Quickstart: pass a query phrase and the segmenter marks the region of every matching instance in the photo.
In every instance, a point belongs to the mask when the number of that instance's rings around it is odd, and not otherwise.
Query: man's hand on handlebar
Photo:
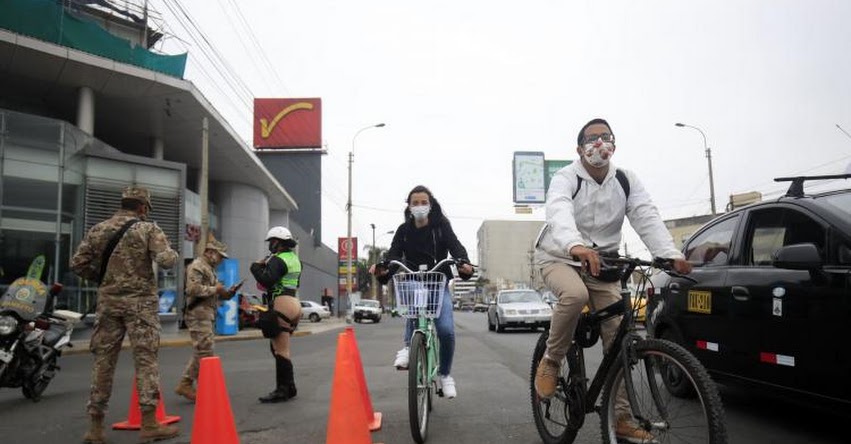
[[[692,271],[692,266],[689,262],[684,259],[673,259],[673,267],[676,272],[683,275],[688,274]]]
[[[459,263],[458,268],[459,273],[466,275],[472,275],[474,271],[473,272],[473,267],[470,263],[466,262],[462,263]]]
[[[581,262],[582,270],[588,272],[595,277],[599,275],[601,263],[598,252],[585,246],[577,245],[570,249],[569,253],[578,261]]]

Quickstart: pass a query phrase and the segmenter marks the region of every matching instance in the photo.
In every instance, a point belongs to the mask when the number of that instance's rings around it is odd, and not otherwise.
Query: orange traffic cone
[[[360,392],[366,420],[370,431],[375,431],[381,429],[382,418],[382,414],[374,411],[366,382],[365,375],[353,327],[346,327],[345,332],[349,341],[349,351],[352,355],[355,366],[355,374]]]
[[[361,395],[357,383],[354,366],[354,357],[347,349],[350,343],[346,333],[339,333],[338,340],[328,422],[326,436],[326,444],[372,444],[367,422],[363,414],[351,414],[351,407],[361,404]]]
[[[141,427],[141,409],[139,405],[137,386],[135,375],[132,387],[131,398],[128,410],[128,419],[122,422],[114,423],[112,427],[116,430],[139,430]],[[160,390],[158,403],[156,413],[156,419],[161,424],[171,424],[179,421],[181,417],[166,414],[162,395]]]
[[[223,444],[238,444],[239,440],[219,357],[214,357],[201,358],[191,439],[191,443],[202,444],[212,443]]]

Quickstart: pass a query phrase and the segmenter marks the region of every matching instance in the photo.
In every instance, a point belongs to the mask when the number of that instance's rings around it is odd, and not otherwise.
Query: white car
[[[327,306],[325,306],[313,301],[307,301],[301,300],[302,313],[301,318],[304,319],[308,319],[312,322],[319,322],[323,319],[329,319],[331,315],[330,311]]]
[[[520,290],[504,290],[499,292],[494,301],[488,308],[488,330],[502,332],[508,327],[529,328],[534,330],[540,327],[549,328],[552,315],[552,308],[544,302],[540,294],[533,290],[524,289]]]
[[[373,300],[368,300],[364,299],[355,303],[353,310],[353,315],[354,321],[359,323],[364,319],[369,319],[376,323],[380,322],[382,315],[381,309],[379,301]]]

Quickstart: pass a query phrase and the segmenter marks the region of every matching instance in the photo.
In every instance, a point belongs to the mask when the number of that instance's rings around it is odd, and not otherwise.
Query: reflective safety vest
[[[299,285],[299,280],[302,267],[298,256],[292,251],[278,253],[276,256],[283,261],[287,269],[286,273],[274,287],[272,293],[274,297],[282,294],[292,294],[294,295]],[[292,290],[286,292],[283,290]]]

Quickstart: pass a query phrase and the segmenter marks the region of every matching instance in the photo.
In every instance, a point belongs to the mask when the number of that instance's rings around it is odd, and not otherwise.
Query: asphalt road
[[[452,400],[436,398],[429,433],[429,443],[475,444],[488,443],[540,443],[532,419],[529,404],[529,373],[531,352],[538,334],[525,331],[487,332],[485,314],[455,312],[458,342],[453,373],[458,385],[459,397]],[[261,405],[255,398],[271,390],[273,382],[273,364],[266,341],[256,340],[217,344],[217,351],[222,360],[232,408],[241,443],[325,443],[337,330],[294,338],[294,360],[299,396],[290,402],[274,405]],[[85,404],[88,392],[91,358],[84,354],[62,357],[62,370],[37,405],[23,398],[18,390],[0,388],[0,436],[3,443],[78,443],[86,428]],[[829,443],[848,442],[844,429],[849,417],[833,411],[742,388],[722,386],[731,443]],[[388,444],[411,442],[407,414],[406,373],[397,371],[391,366],[396,350],[401,346],[402,320],[385,318],[380,324],[356,324],[355,328],[374,409],[383,414],[383,429],[372,434],[373,441]],[[163,389],[167,414],[183,416],[178,425],[183,434],[167,443],[190,443],[194,405],[176,397],[173,392],[190,350],[186,348],[163,348],[160,353]],[[106,418],[110,424],[126,419],[132,373],[130,354],[126,350],[120,359],[110,411]],[[588,417],[577,443],[600,443],[599,420],[593,415]],[[136,443],[136,432],[108,431],[108,439],[115,444]],[[588,356],[589,367],[599,363],[599,350],[592,349]]]

